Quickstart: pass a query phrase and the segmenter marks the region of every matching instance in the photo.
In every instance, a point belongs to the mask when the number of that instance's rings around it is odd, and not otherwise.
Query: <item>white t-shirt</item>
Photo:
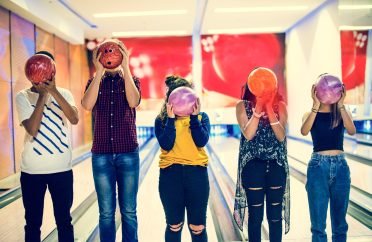
[[[33,137],[26,132],[25,136],[21,162],[21,171],[30,174],[47,174],[67,171],[72,168],[71,161],[72,157],[71,144],[69,133],[68,121],[56,100],[49,94],[43,110],[43,115],[38,133],[36,137]],[[37,102],[39,94],[31,91],[30,89],[24,89],[17,94],[16,99],[16,107],[17,109],[19,122],[22,127],[22,121],[29,119],[33,112]],[[74,107],[76,106],[71,92],[62,88],[57,88],[58,90],[70,105]]]

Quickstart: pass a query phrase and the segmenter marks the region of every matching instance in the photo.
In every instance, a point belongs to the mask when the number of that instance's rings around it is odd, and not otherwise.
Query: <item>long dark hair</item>
[[[330,104],[331,114],[331,123],[330,125],[331,129],[335,128],[340,124],[341,120],[341,114],[337,106],[337,102],[333,104]],[[324,75],[330,74],[328,73],[323,73],[317,77],[317,80]]]
[[[158,118],[162,120],[163,124],[164,122],[164,121],[167,116],[167,110],[166,105],[168,102],[169,95],[170,95],[173,90],[179,87],[184,86],[188,87],[193,88],[193,84],[187,80],[179,76],[173,75],[166,77],[165,83],[168,88],[166,94],[165,101],[158,116]]]
[[[331,104],[331,114],[332,112],[331,121],[331,127],[332,129],[337,127],[340,124],[341,120],[341,114],[337,106],[337,103],[333,104]]]

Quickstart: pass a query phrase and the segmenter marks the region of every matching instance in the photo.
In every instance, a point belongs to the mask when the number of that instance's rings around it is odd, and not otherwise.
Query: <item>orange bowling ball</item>
[[[255,69],[249,74],[247,82],[249,90],[257,97],[259,97],[266,93],[272,92],[276,90],[277,88],[277,79],[275,73],[271,70],[267,68],[261,67]]]

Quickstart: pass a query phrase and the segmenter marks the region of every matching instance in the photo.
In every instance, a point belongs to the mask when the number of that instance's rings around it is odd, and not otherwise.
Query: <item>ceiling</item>
[[[43,28],[58,35],[73,36],[65,39],[75,42],[80,38],[80,43],[83,39],[80,35],[88,39],[114,37],[163,36],[168,35],[191,35],[195,32],[204,34],[225,33],[252,33],[275,32],[285,32],[301,20],[326,4],[338,0],[195,0],[67,0],[1,0],[0,4],[28,19]],[[347,26],[372,26],[372,0],[339,0],[340,25]],[[340,6],[346,6],[346,10]],[[359,7],[368,6],[365,9]]]
[[[204,16],[201,28],[201,32],[205,34],[219,32],[283,32],[322,4],[326,0],[281,0],[279,4],[277,0],[198,0],[164,0],[160,1],[142,0],[127,0],[123,1],[113,0],[105,0],[105,5],[102,7],[102,0],[63,0],[71,7],[91,22],[98,26],[96,29],[90,28],[85,28],[86,38],[103,37],[112,36],[112,33],[119,32],[123,35],[147,34],[142,31],[152,31],[155,36],[157,31],[169,31],[175,35],[191,35],[196,24],[195,18],[198,13]],[[95,14],[105,14],[103,13],[143,14],[143,16],[100,17]],[[178,10],[179,14],[160,15],[150,16],[144,14],[154,14],[161,10]],[[207,5],[203,15],[203,4]],[[265,9],[268,7],[272,9]]]
[[[372,23],[372,0],[339,0],[339,5],[340,23],[341,29],[363,29],[363,26],[370,26],[366,29],[371,29]]]

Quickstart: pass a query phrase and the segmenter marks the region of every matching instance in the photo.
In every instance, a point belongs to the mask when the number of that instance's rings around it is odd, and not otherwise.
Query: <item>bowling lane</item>
[[[159,152],[154,156],[154,160],[151,165],[148,172],[143,181],[138,194],[138,205],[137,212],[138,210],[139,241],[164,241],[164,235],[166,223],[165,217],[158,190],[159,169],[158,162]],[[209,209],[207,211],[207,226],[208,238],[210,242],[217,242],[217,239],[211,213]],[[182,242],[190,242],[191,239],[189,231],[187,227],[187,219],[183,228],[182,237]],[[117,231],[117,240],[121,242],[121,226]]]
[[[282,238],[286,241],[310,241],[311,236],[310,229],[310,221],[307,200],[307,196],[304,184],[291,175],[291,229],[289,233]],[[217,136],[210,139],[210,143],[223,163],[230,176],[236,181],[239,144],[239,139],[228,137],[226,138]],[[372,239],[372,232],[366,227],[347,214],[347,220],[349,224],[349,233],[348,233],[350,241],[366,241],[366,239]],[[327,227],[327,234],[331,236],[331,231],[329,215],[328,214]],[[299,152],[305,152],[297,147],[290,147],[287,153],[291,153],[293,149]],[[289,158],[289,164],[292,165],[298,166],[298,161]],[[299,164],[303,166],[305,164]]]

